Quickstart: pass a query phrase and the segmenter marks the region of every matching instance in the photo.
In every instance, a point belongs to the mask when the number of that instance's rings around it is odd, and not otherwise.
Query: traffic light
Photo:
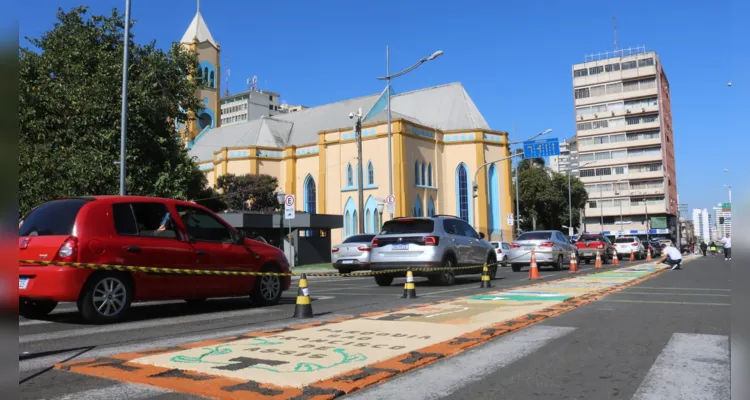
[[[719,217],[719,222],[720,224],[724,224],[724,217]]]

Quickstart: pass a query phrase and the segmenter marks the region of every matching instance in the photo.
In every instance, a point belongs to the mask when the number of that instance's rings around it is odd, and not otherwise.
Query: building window
[[[271,94],[269,97],[269,101],[273,101],[273,97]]]
[[[651,57],[649,58],[638,60],[638,67],[643,67],[650,66],[654,65],[654,59]]]
[[[457,177],[456,178],[457,186],[456,190],[458,197],[457,209],[459,218],[469,223],[469,196],[468,173],[466,166],[463,163],[458,166],[456,173]]]
[[[374,167],[371,161],[369,161],[367,167],[367,184],[370,185],[374,185],[375,182],[374,177]]]
[[[419,195],[417,195],[417,196],[414,203],[413,212],[413,216],[416,217],[420,217],[424,216],[423,212],[423,208],[421,199]]]
[[[428,182],[428,186],[433,187],[433,175],[431,163],[428,164],[427,172]]]
[[[434,201],[432,197],[429,197],[427,209],[427,216],[429,217],[433,217],[435,214],[435,208]]]
[[[583,77],[588,75],[588,70],[585,68],[581,68],[583,69],[574,70],[574,77]]]
[[[273,110],[273,105],[269,105],[269,110]]]
[[[351,222],[351,216],[348,210],[345,212],[344,227],[344,236],[346,237],[351,236],[350,226]]]
[[[419,165],[419,161],[414,161],[414,183],[415,185],[419,185],[419,169],[420,171]]]
[[[421,168],[421,181],[422,185],[426,185],[427,184],[426,175],[426,167],[425,163],[422,163]]]
[[[604,72],[604,67],[602,66],[597,66],[593,67],[590,67],[589,70],[589,75],[595,75]]]
[[[305,188],[304,211],[313,214],[317,212],[316,207],[316,184],[314,180],[311,175],[308,175],[305,181]]]
[[[359,227],[359,223],[358,214],[356,210],[355,210],[352,215],[353,215],[352,220],[353,218],[353,233],[351,234],[355,235],[360,233]]]
[[[346,187],[353,187],[353,172],[351,164],[349,164],[347,165],[346,174]]]

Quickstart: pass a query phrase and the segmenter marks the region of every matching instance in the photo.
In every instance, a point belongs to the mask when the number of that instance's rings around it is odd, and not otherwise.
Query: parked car
[[[549,265],[553,266],[555,270],[562,270],[564,263],[569,262],[572,253],[576,252],[576,248],[562,232],[554,230],[548,230],[544,231],[536,231],[526,232],[522,234],[514,241],[510,245],[511,248],[509,256],[513,272],[519,272],[523,266],[530,265],[531,259],[531,250],[535,250],[535,256],[538,268],[544,265]]]
[[[192,202],[148,197],[120,196],[95,196],[62,199],[41,204],[28,213],[19,224],[19,260],[31,260],[193,269],[289,273],[289,264],[283,253],[275,247],[247,238],[211,211]],[[290,288],[290,277],[269,276],[239,276],[168,274],[98,270],[74,267],[19,263],[19,313],[26,318],[39,318],[51,313],[59,302],[75,302],[84,320],[97,323],[110,323],[122,319],[133,301],[145,301],[183,299],[193,303],[214,297],[250,296],[255,305],[277,305],[283,291]]]
[[[506,267],[509,265],[507,261],[510,253],[510,244],[506,242],[492,241],[489,243],[495,248],[497,260],[502,267]]]
[[[356,270],[370,270],[371,241],[375,236],[374,234],[352,235],[342,243],[333,247],[331,251],[331,261],[334,268],[338,269],[340,273],[350,273]]]
[[[662,245],[658,242],[654,240],[647,240],[649,241],[644,241],[642,242],[644,246],[645,246],[647,250],[650,249],[651,251],[652,258],[655,257],[660,256],[662,252]]]
[[[491,279],[495,278],[497,267],[495,263],[497,259],[495,249],[466,222],[456,217],[439,215],[434,217],[396,218],[384,223],[379,234],[372,241],[371,267],[373,271],[410,267],[427,268],[451,268],[467,266],[478,266],[477,269],[443,270],[439,271],[413,271],[414,276],[427,276],[431,283],[454,285],[456,275],[480,273],[482,266],[486,263],[492,265],[489,269]],[[381,286],[390,286],[395,276],[404,276],[405,273],[375,275],[375,282]]]
[[[604,264],[608,264],[613,257],[616,251],[615,247],[611,242],[608,237],[602,234],[583,234],[575,244],[578,250],[579,261],[584,262],[587,264],[596,259],[597,252],[599,252],[601,259]]]
[[[623,237],[616,238],[615,241],[616,250],[619,258],[629,257],[632,251],[634,253],[634,257],[638,260],[645,259],[646,255],[646,249],[638,238],[634,236],[621,236]]]

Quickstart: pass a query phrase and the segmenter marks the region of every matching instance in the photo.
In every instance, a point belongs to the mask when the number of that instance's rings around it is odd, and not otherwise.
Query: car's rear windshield
[[[517,241],[538,240],[546,240],[551,239],[552,234],[550,233],[552,232],[527,232],[529,233],[524,233],[517,238]]]
[[[631,237],[622,237],[620,238],[615,239],[615,243],[631,243],[637,240]]]
[[[495,249],[496,247],[496,249],[500,247],[499,243],[495,242],[491,242],[491,244]]]
[[[42,204],[31,211],[21,222],[19,229],[19,236],[41,236],[64,235],[71,235],[74,227],[77,216],[82,207],[91,200],[89,199],[77,199],[68,199],[58,200]]]
[[[401,220],[391,220],[384,223],[382,228],[380,234],[413,234],[432,233],[434,229],[434,221],[429,219],[405,219]]]
[[[371,242],[375,235],[357,235],[349,237],[342,243],[364,243]]]
[[[577,241],[584,241],[582,242],[591,241],[600,241],[603,239],[599,236],[593,235],[584,235]]]

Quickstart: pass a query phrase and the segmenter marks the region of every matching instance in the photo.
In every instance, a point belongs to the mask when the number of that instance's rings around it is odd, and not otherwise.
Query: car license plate
[[[22,290],[27,288],[29,280],[29,278],[19,278],[19,289]]]
[[[393,250],[408,250],[409,246],[408,244],[393,244],[392,247]]]
[[[524,246],[524,249],[527,250],[531,250],[536,248],[536,246]]]
[[[342,263],[345,264],[349,264],[353,263],[353,260],[342,260]]]

